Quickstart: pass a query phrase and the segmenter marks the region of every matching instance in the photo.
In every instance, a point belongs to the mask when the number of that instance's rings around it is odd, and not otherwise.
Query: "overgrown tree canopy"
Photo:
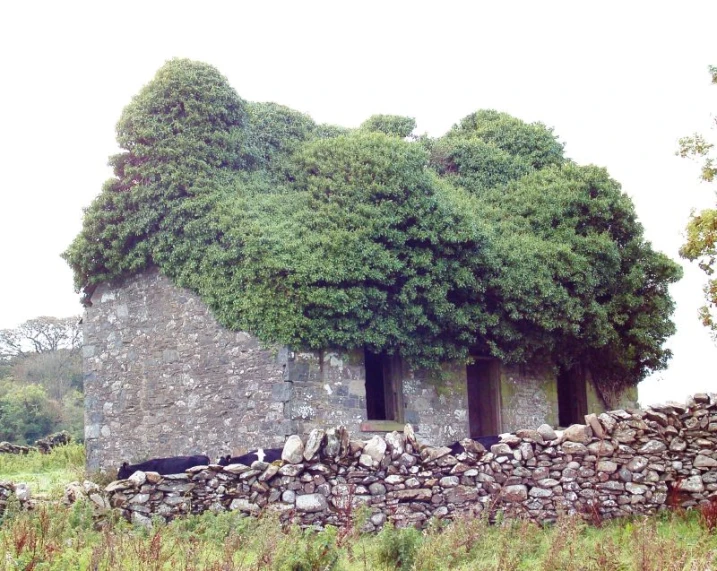
[[[213,67],[188,60],[171,60],[131,102],[118,123],[118,140],[123,152],[110,160],[116,172],[86,212],[83,229],[63,256],[74,269],[77,288],[117,279],[155,264],[178,284],[196,290],[225,326],[252,331],[264,340],[308,348],[362,348],[402,355],[415,366],[430,366],[475,354],[493,355],[514,363],[537,359],[564,366],[587,364],[602,383],[618,386],[633,385],[649,372],[664,367],[669,355],[662,343],[674,330],[668,285],[680,277],[679,267],[647,244],[630,200],[604,169],[576,165],[564,157],[563,146],[549,128],[493,111],[479,111],[466,117],[440,139],[414,135],[415,121],[408,117],[375,114],[355,130],[316,124],[310,117],[274,103],[245,103]]]
[[[717,208],[708,208],[692,215],[687,227],[687,239],[680,251],[682,257],[692,261],[698,261],[699,267],[710,277],[704,289],[707,304],[700,310],[700,316],[704,325],[711,329],[717,340],[717,278],[712,277],[715,271],[715,264],[717,260]],[[690,137],[682,138],[679,142],[678,156],[696,158],[702,162],[701,171],[701,180],[710,183],[714,183],[717,176],[717,154],[713,143],[702,135],[696,134]],[[710,66],[709,70],[713,84],[717,84],[717,66]],[[712,129],[717,129],[717,115],[713,120]]]

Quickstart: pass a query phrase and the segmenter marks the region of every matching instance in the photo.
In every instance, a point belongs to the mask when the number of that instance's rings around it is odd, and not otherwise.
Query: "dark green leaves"
[[[117,140],[123,152],[110,158],[116,177],[106,182],[101,193],[85,213],[82,232],[63,255],[74,269],[77,287],[108,280],[145,269],[150,263],[165,266],[177,264],[176,249],[192,250],[196,245],[186,245],[186,224],[208,216],[228,179],[226,173],[240,167],[242,163],[246,119],[245,104],[216,69],[208,65],[176,58],[165,64],[124,110],[117,126]]]
[[[307,348],[362,348],[402,355],[414,366],[430,366],[475,354],[490,354],[511,362],[544,361],[553,364],[585,364],[599,378],[618,385],[633,384],[650,371],[663,367],[669,355],[661,346],[673,329],[668,285],[679,277],[679,267],[645,243],[630,200],[602,168],[576,166],[563,157],[563,146],[548,127],[489,110],[468,115],[443,138],[414,137],[415,121],[408,117],[375,114],[355,130],[316,124],[310,117],[274,103],[245,103],[211,65],[172,59],[123,111],[117,135],[123,151],[111,159],[115,174],[86,212],[82,231],[64,255],[75,271],[78,287],[135,273],[154,263],[178,284],[198,292],[225,326],[251,331],[263,340]]]
[[[466,217],[454,195],[461,195],[424,168],[426,156],[419,147],[380,133],[360,133],[308,144],[295,156],[297,179],[291,195],[283,198],[292,204],[277,217],[264,217],[261,234],[246,241],[245,290],[250,308],[262,307],[258,313],[247,308],[247,326],[252,330],[264,330],[268,337],[294,344],[320,348],[334,346],[350,348],[367,346],[378,352],[400,353],[417,364],[428,365],[442,359],[466,356],[482,314],[477,278],[481,271],[481,253],[485,240],[477,225]],[[266,314],[277,314],[284,311],[282,320],[266,320]]]
[[[559,165],[565,161],[563,154],[563,144],[559,142],[550,129],[540,123],[528,124],[510,115],[492,110],[480,110],[466,117],[451,129],[446,137],[453,138],[472,138],[476,137],[516,157],[520,157],[535,169],[539,169],[551,165]]]
[[[402,138],[402,139],[411,136],[416,127],[416,122],[414,118],[394,115],[374,115],[361,124],[360,129],[369,132],[379,132],[391,136]]]
[[[670,318],[673,305],[666,287],[681,277],[679,266],[654,250],[644,239],[631,202],[604,170],[593,166],[583,167],[568,163],[561,167],[552,167],[537,171],[507,186],[486,191],[478,201],[481,209],[502,230],[495,242],[502,264],[489,284],[488,293],[500,326],[488,333],[487,338],[510,360],[549,356],[549,361],[560,363],[580,362],[589,365],[596,376],[603,371],[606,377],[623,384],[634,383],[650,371],[663,366],[669,354],[661,345],[675,330]]]

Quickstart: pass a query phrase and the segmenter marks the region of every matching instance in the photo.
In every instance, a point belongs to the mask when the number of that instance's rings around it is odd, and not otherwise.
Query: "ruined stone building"
[[[401,428],[411,422],[420,438],[439,445],[469,436],[496,434],[545,423],[563,426],[582,420],[584,414],[605,409],[588,376],[574,372],[570,374],[508,367],[493,359],[477,359],[474,364],[447,366],[438,374],[421,374],[408,370],[398,358],[361,351],[304,353],[283,347],[264,347],[248,333],[231,331],[220,326],[196,294],[177,287],[155,269],[131,277],[116,285],[99,285],[88,298],[84,323],[84,345],[87,469],[112,469],[124,460],[136,461],[152,457],[204,453],[215,459],[221,454],[242,452],[255,447],[281,447],[287,435],[305,434],[315,427],[345,425],[352,433],[376,434]]]

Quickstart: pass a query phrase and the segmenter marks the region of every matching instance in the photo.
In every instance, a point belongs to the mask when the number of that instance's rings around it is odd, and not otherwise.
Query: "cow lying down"
[[[117,477],[118,480],[125,479],[137,471],[148,472],[146,471],[156,472],[162,475],[175,474],[179,474],[190,468],[197,466],[206,466],[210,464],[210,460],[208,456],[202,455],[195,455],[193,456],[182,456],[150,459],[140,464],[130,465],[126,462],[123,463],[118,472]]]
[[[242,464],[250,467],[253,462],[257,461],[270,463],[281,459],[283,448],[269,449],[260,448],[240,456],[232,457],[229,455],[224,456],[219,459],[218,464],[225,466],[232,464]]]
[[[500,436],[494,435],[496,436],[482,436],[471,439],[467,438],[448,445],[446,446],[451,449],[453,455],[457,455],[464,452],[475,453],[483,453],[479,446],[475,446],[475,443],[479,443],[485,450],[490,451],[491,446],[500,442]]]

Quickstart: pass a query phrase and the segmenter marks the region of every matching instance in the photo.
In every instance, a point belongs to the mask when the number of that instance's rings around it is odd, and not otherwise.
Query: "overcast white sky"
[[[0,99],[0,328],[12,327],[39,315],[67,316],[81,313],[70,270],[59,256],[81,228],[82,207],[88,206],[109,174],[107,158],[116,151],[114,128],[122,109],[168,58],[186,57],[214,64],[245,99],[275,101],[309,114],[318,121],[355,127],[375,112],[415,116],[419,131],[439,136],[462,117],[480,108],[493,108],[554,127],[572,160],[606,166],[634,201],[649,238],[657,248],[675,258],[691,208],[715,205],[714,189],[698,182],[698,165],[674,156],[678,138],[696,131],[707,132],[712,114],[717,112],[717,86],[711,88],[706,66],[717,63],[717,1],[668,2],[438,2],[211,2],[127,0],[120,2],[4,2],[0,8],[0,56],[2,75]],[[669,369],[641,383],[640,398],[642,404],[683,397],[700,390],[717,390],[717,349],[695,316],[702,302],[700,270],[683,262],[686,277],[675,287],[677,335],[669,342],[675,355]]]

